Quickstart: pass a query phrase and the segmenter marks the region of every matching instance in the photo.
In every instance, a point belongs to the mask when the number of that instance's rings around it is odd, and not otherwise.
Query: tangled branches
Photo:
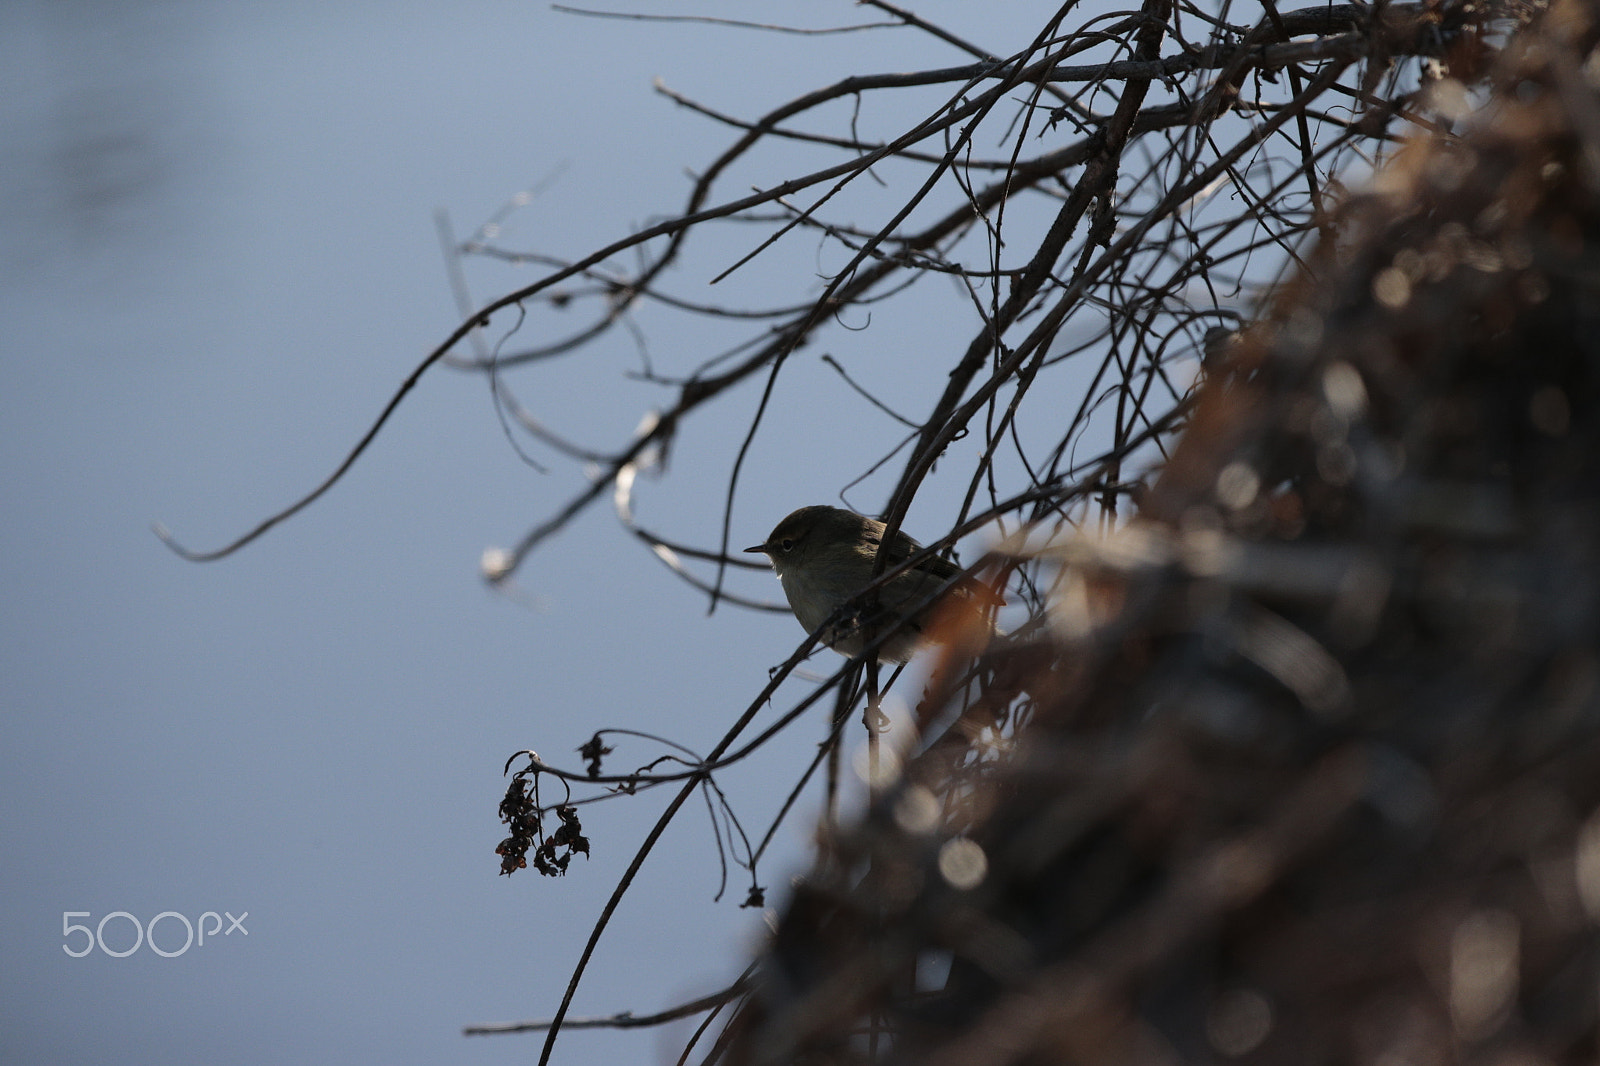
[[[512,399],[506,411],[542,444],[601,469],[590,487],[492,563],[491,578],[504,581],[534,548],[610,487],[622,522],[684,580],[721,599],[739,477],[795,352],[848,309],[912,296],[914,283],[941,274],[964,294],[969,338],[938,372],[906,367],[910,380],[944,382],[924,417],[907,419],[901,393],[862,387],[832,355],[824,361],[878,410],[891,443],[863,477],[906,453],[882,514],[895,528],[942,459],[959,470],[952,516],[939,547],[981,527],[1012,536],[982,564],[1012,584],[1028,615],[1013,644],[969,668],[946,660],[906,747],[923,752],[879,811],[903,838],[908,824],[945,841],[935,866],[958,884],[987,853],[963,848],[995,792],[986,775],[1040,774],[1037,751],[1018,768],[1012,745],[1037,735],[1038,718],[1089,679],[1089,663],[1063,661],[1055,643],[1062,633],[1090,633],[1109,610],[1104,583],[1086,585],[1060,566],[1059,535],[1095,522],[1114,529],[1122,504],[1193,414],[1187,384],[1203,351],[1217,389],[1238,391],[1252,375],[1232,331],[1285,265],[1302,267],[1305,237],[1317,234],[1329,250],[1350,239],[1344,189],[1381,161],[1386,143],[1408,133],[1447,137],[1455,119],[1438,101],[1473,94],[1494,50],[1490,12],[1461,5],[1340,6],[1281,12],[1269,5],[1252,25],[1230,26],[1225,17],[1152,1],[1136,14],[1093,19],[1068,30],[1065,9],[1023,51],[1001,58],[968,46],[978,63],[908,75],[852,77],[746,122],[672,94],[673,99],[743,131],[737,142],[701,173],[684,212],[644,233],[665,242],[640,270],[624,275],[588,257],[489,307],[531,300],[557,281],[582,276],[590,287],[546,296],[563,311],[586,298],[599,303],[590,324],[537,348],[479,356],[476,365],[497,372],[569,351],[622,322],[635,304],[654,301],[684,313],[763,322],[762,331],[675,380],[648,365],[643,376],[678,389],[675,403],[647,419],[626,448],[604,455],[560,439]],[[906,888],[905,856],[884,852],[883,825],[872,821],[821,860],[820,884],[865,862],[874,873],[853,892],[874,918],[839,920],[823,943],[843,954],[799,963],[801,971],[848,982],[848,989],[799,985],[791,1006],[749,1005],[725,1036],[741,1035],[745,1056],[784,1058],[821,1034],[833,1059],[851,1046],[871,1059],[918,1029],[888,989],[915,987],[916,939],[890,962],[878,945],[908,904],[948,905]],[[696,548],[647,530],[632,513],[635,475],[664,456],[684,421],[752,376],[764,389],[725,489],[721,543]],[[798,229],[813,232],[842,259],[814,299],[737,312],[695,304],[661,287],[696,229],[718,218],[768,228],[768,235],[723,278]],[[1308,706],[1327,710],[1349,701],[1341,672],[1317,642],[1263,613],[1247,642]],[[938,105],[882,141],[800,129],[801,119],[834,100],[944,86]],[[809,649],[803,645],[706,760],[670,778],[629,775],[627,788],[684,779],[678,801],[832,690],[836,738],[858,689],[849,664],[754,741],[729,755],[736,738]],[[737,161],[779,137],[848,158],[719,207],[708,207],[717,181]],[[1239,507],[1290,540],[1310,529],[1316,500],[1265,493],[1264,471],[1242,466],[1225,480]],[[843,221],[856,182],[893,165],[901,195],[872,228]],[[1291,804],[1273,840],[1300,837],[1328,814],[1313,799]],[[788,912],[797,942],[817,946],[819,915],[805,893]],[[1309,791],[1344,788],[1333,770],[1312,775]],[[976,148],[996,128],[1007,151],[990,158]],[[782,974],[795,965],[781,934],[772,962]],[[516,259],[518,254],[477,239],[466,250]],[[1054,745],[1044,764],[1062,772],[1072,762]],[[943,1000],[968,995],[955,969]],[[1057,603],[1053,627],[1040,628],[1047,600]],[[789,987],[768,972],[764,992]],[[552,1042],[567,1005],[548,1024]]]
[[[1009,1061],[1138,1057],[1154,1043],[1243,1054],[1286,1029],[1276,1011],[1306,990],[1291,966],[1245,981],[1232,968],[1259,964],[1249,936],[1212,955],[1242,913],[1275,936],[1324,862],[1404,888],[1413,856],[1362,852],[1355,811],[1454,855],[1467,830],[1433,817],[1451,791],[1485,803],[1507,768],[1488,759],[1453,777],[1449,723],[1469,693],[1483,741],[1509,690],[1459,665],[1489,637],[1453,612],[1500,611],[1504,598],[1451,598],[1462,573],[1419,560],[1417,538],[1434,537],[1470,556],[1521,515],[1477,480],[1507,465],[1534,478],[1549,440],[1471,433],[1536,415],[1543,436],[1586,447],[1591,377],[1536,361],[1587,329],[1580,279],[1592,203],[1571,205],[1566,266],[1529,234],[1560,224],[1552,203],[1585,195],[1595,112],[1581,106],[1591,27],[1573,15],[1561,24],[1571,69],[1517,50],[1537,5],[1451,1],[1280,8],[1147,0],[1135,11],[1093,14],[1065,4],[1010,53],[992,53],[889,3],[872,1],[899,28],[965,54],[962,65],[848,77],[748,119],[661,87],[668,99],[734,131],[674,215],[573,260],[503,245],[492,225],[450,250],[541,268],[535,281],[475,308],[460,282],[464,321],[408,378],[368,434],[326,482],[246,535],[202,560],[232,552],[325,493],[376,435],[396,403],[438,362],[489,374],[506,428],[532,458],[582,464],[589,482],[506,550],[485,556],[484,576],[505,587],[538,546],[609,495],[624,527],[713,606],[765,608],[730,581],[732,530],[772,524],[738,511],[745,477],[801,444],[782,437],[803,347],[837,342],[820,363],[873,411],[847,427],[851,458],[832,481],[844,495],[870,483],[890,541],[914,506],[933,551],[980,531],[997,547],[972,567],[1013,599],[1012,635],[985,654],[942,656],[901,750],[906,772],[881,777],[862,824],[829,837],[758,975],[716,1004],[744,998],[708,1061]],[[877,687],[847,662],[752,738],[744,735],[814,647],[815,634],[786,661],[712,750],[613,777],[532,763],[517,779],[548,774],[625,793],[664,785],[678,790],[605,907],[546,1037],[547,1058],[594,944],[661,832],[698,790],[738,825],[714,778],[822,702],[831,703],[834,741]],[[632,337],[641,358],[633,377],[667,397],[610,449],[570,440],[517,392],[545,363],[615,336]],[[760,394],[728,452],[719,533],[663,534],[635,515],[638,475],[663,470],[684,426],[712,419],[744,384]],[[643,319],[700,325],[726,340],[712,359],[652,356]],[[1530,88],[1529,129],[1490,124],[1463,142],[1477,108]],[[731,262],[706,264],[704,233],[757,234]],[[749,299],[713,304],[673,290],[690,273]],[[1488,1027],[1507,1000],[1499,986],[1450,1024]],[[1326,950],[1338,924],[1289,930],[1274,945]],[[1291,1047],[1317,1047],[1339,1012],[1314,999],[1319,1014]],[[893,334],[912,320],[933,327],[942,344],[908,350]],[[1394,142],[1430,142],[1408,168],[1384,169]],[[799,777],[779,818],[814,774],[837,767],[834,743]],[[1489,336],[1513,337],[1495,358],[1456,359]],[[1539,544],[1589,574],[1588,546]],[[1293,278],[1264,326],[1250,321],[1283,277]],[[1505,939],[1505,919],[1491,916],[1460,935]],[[1528,686],[1542,666],[1493,659]],[[1592,698],[1572,704],[1571,721],[1592,725]],[[757,190],[734,197],[725,187],[754,173]],[[753,871],[771,831],[739,859]],[[1581,449],[1555,458],[1592,475]],[[823,268],[796,259],[804,235]],[[1381,173],[1378,198],[1351,196]],[[1404,915],[1371,926],[1392,936]]]
[[[1257,1062],[1583,1061],[1600,1029],[1594,990],[1600,960],[1600,458],[1600,360],[1596,265],[1600,247],[1600,21],[1589,4],[1561,4],[1495,64],[1489,112],[1460,136],[1419,142],[1332,219],[1341,237],[1320,244],[1202,392],[1185,435],[1131,524],[1103,542],[1064,541],[1031,554],[1058,574],[1048,632],[983,658],[1004,698],[1026,699],[1011,756],[975,767],[961,747],[926,747],[859,825],[840,833],[791,903],[761,967],[761,981],[706,1062],[951,1063],[1197,1061],[1246,1056]]]

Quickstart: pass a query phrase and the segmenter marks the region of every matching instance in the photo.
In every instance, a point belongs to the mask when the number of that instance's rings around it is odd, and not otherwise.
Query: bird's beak
[[[742,550],[747,553],[763,553],[767,550],[764,544],[746,548]]]

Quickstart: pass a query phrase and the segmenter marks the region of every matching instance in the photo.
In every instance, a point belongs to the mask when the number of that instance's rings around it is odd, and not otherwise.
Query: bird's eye
[[[794,542],[793,538],[785,538],[780,541],[779,547],[782,551],[787,552],[791,551],[794,546]]]

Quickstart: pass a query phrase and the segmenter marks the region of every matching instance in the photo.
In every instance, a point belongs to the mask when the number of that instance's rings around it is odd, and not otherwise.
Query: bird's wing
[[[918,562],[914,568],[929,574],[943,582],[962,574],[964,568],[944,556],[932,555]],[[898,566],[922,549],[921,545],[907,534],[900,531],[886,550],[888,567]],[[1003,605],[1006,601],[983,583],[967,579],[960,582],[956,588],[977,598],[982,602]],[[875,546],[880,542],[882,529],[869,532],[865,538]]]

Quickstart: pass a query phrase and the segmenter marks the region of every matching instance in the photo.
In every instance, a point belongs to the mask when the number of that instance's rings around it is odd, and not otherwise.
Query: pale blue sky
[[[475,571],[484,547],[510,544],[582,484],[570,463],[536,474],[506,446],[481,378],[441,369],[427,377],[350,477],[324,500],[234,558],[201,567],[178,561],[149,532],[159,520],[196,548],[226,541],[319,481],[363,431],[399,381],[456,323],[431,214],[446,207],[464,232],[562,163],[567,169],[513,224],[521,245],[572,258],[680,208],[693,169],[727,144],[729,133],[651,93],[651,78],[743,117],[850,73],[955,64],[966,58],[913,32],[817,38],[581,18],[504,0],[386,5],[275,4],[265,8],[179,0],[147,3],[17,2],[0,7],[0,307],[6,387],[0,391],[0,577],[7,605],[0,626],[0,848],[0,1061],[40,1063],[529,1062],[538,1037],[461,1038],[462,1025],[550,1015],[601,903],[666,794],[586,810],[595,855],[562,880],[496,876],[498,773],[509,752],[532,745],[559,763],[598,725],[644,728],[700,748],[710,746],[802,636],[791,618],[723,609],[712,615],[597,508],[532,558],[517,583],[533,604],[488,592]],[[716,905],[716,858],[703,814],[681,816],[618,915],[574,1006],[578,1014],[655,1010],[719,986],[739,971],[761,925],[737,885]],[[858,442],[840,430],[868,412],[815,357],[827,349],[872,382],[875,350],[943,352],[976,321],[953,290],[928,286],[935,312],[875,311],[870,330],[830,329],[793,369],[790,392],[752,453],[736,515],[735,547],[756,541],[791,506],[832,500],[889,436]],[[592,350],[507,379],[538,412],[591,445],[614,446],[663,394],[622,379],[638,356],[622,333]],[[639,517],[669,535],[713,544],[723,486],[754,392],[745,389],[715,421],[685,429],[667,481],[640,483]],[[174,958],[64,954],[64,913],[247,913],[246,929]],[[838,260],[809,237],[711,291],[704,282],[750,247],[751,232],[732,228],[669,280],[680,296],[789,301]],[[757,828],[823,733],[820,713],[723,781]],[[1042,8],[938,0],[918,10],[1003,54],[1027,42]],[[683,319],[641,311],[654,360],[682,371],[749,330],[696,333]],[[567,1034],[557,1062],[655,1061],[655,1033]],[[761,17],[826,26],[872,19],[853,4],[762,4]],[[822,159],[772,152],[728,178],[725,199]],[[804,816],[762,873],[776,900],[804,854]],[[525,282],[532,272],[482,266],[471,271],[480,298]],[[939,384],[903,372],[891,370],[913,415]],[[748,17],[750,5],[701,2],[676,12]],[[777,597],[765,575],[739,575],[741,592]],[[864,509],[883,503],[883,478],[852,497]]]

